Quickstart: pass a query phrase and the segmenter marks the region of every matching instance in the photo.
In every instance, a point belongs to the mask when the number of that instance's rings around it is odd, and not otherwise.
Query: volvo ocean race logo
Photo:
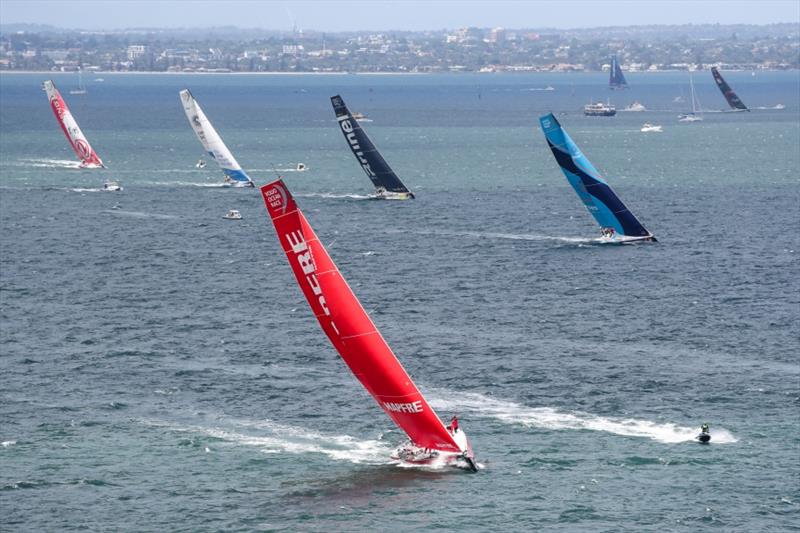
[[[362,152],[354,131],[353,125],[348,117],[342,117],[340,120],[340,126],[353,152],[361,164],[362,167],[370,178],[376,177],[375,173],[372,170],[369,163]]]
[[[264,198],[268,205],[273,209],[281,209],[281,215],[285,214],[288,204],[288,194],[282,186],[276,184],[269,190],[263,192]]]

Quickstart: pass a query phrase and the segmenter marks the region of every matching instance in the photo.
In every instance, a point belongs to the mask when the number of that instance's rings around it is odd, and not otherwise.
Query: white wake
[[[672,423],[661,423],[648,420],[599,416],[577,411],[567,412],[548,407],[532,408],[512,402],[492,398],[476,393],[461,393],[449,392],[446,399],[436,398],[431,400],[431,405],[438,410],[459,413],[468,413],[480,416],[494,418],[505,423],[556,430],[586,430],[606,432],[624,436],[648,438],[663,443],[677,443],[693,441],[699,432],[699,423],[697,428],[682,426]],[[725,444],[738,442],[735,436],[725,429],[711,426],[711,442],[715,444]]]
[[[266,454],[290,453],[294,454],[317,453],[325,455],[333,459],[358,463],[386,464],[393,448],[386,443],[376,440],[360,440],[348,435],[328,435],[311,430],[276,423],[268,420],[258,421],[226,420],[226,424],[217,426],[191,425],[174,425],[167,422],[150,420],[142,422],[148,425],[167,428],[177,432],[203,435],[239,445],[251,446]],[[212,450],[214,445],[208,444]]]

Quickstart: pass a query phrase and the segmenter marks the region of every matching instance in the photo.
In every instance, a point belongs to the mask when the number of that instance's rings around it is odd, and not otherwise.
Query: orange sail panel
[[[281,179],[260,188],[262,195],[281,244],[299,284],[323,330],[352,372],[383,409],[417,446],[451,452],[463,452],[416,387],[357,299],[295,202]]]

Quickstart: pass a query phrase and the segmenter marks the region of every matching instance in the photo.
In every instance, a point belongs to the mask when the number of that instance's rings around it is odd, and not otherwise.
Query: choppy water
[[[106,75],[82,97],[67,95],[72,78],[56,78],[81,126],[109,168],[103,171],[79,171],[38,86],[40,75],[0,75],[0,291],[2,318],[0,401],[0,519],[7,530],[486,530],[683,531],[701,528],[747,531],[796,530],[800,515],[800,403],[798,263],[800,112],[798,73],[731,73],[728,80],[750,107],[787,106],[744,114],[709,113],[701,124],[677,124],[676,115],[688,105],[672,102],[688,86],[682,74],[630,75],[631,90],[608,94],[603,75],[437,76],[196,76]],[[261,183],[302,160],[311,170],[284,177],[351,285],[411,375],[443,418],[457,412],[485,468],[476,476],[457,471],[401,468],[386,458],[402,438],[336,356],[301,297],[256,190],[221,189],[219,171],[193,168],[201,150],[182,113],[176,91],[189,86],[244,167]],[[598,231],[556,166],[535,120],[550,109],[661,243],[615,247],[591,245]],[[414,202],[366,201],[370,188],[335,126],[327,97],[336,93],[375,121],[364,125],[395,170],[419,196]],[[611,98],[620,108],[636,99],[655,111],[587,120],[577,110],[591,98]],[[724,103],[709,75],[694,77],[703,107],[720,109]],[[713,446],[691,442],[702,421],[712,424]],[[122,181],[123,193],[98,192],[106,176]],[[645,120],[665,126],[661,135],[637,131]],[[236,223],[220,218],[230,208],[240,209],[245,219]]]

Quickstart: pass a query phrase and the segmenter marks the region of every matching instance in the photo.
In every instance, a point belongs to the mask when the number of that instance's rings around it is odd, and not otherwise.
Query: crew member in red
[[[458,431],[458,421],[457,416],[454,415],[451,420],[448,428],[451,433],[454,434]]]

